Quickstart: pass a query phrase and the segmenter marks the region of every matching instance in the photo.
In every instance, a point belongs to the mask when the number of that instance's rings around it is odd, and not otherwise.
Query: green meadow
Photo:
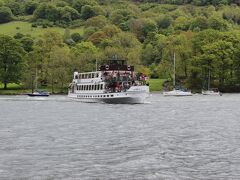
[[[151,79],[149,80],[150,90],[151,92],[158,91],[162,91],[163,89],[163,85],[164,79]]]
[[[43,32],[49,31],[49,30],[58,32],[63,35],[65,30],[66,29],[58,27],[54,27],[42,28],[41,26],[37,27],[32,27],[32,24],[28,22],[18,21],[14,21],[12,22],[7,23],[3,24],[0,24],[0,34],[3,34],[13,36],[17,33],[20,33],[26,35],[30,35],[33,37],[38,37],[43,34],[45,33]],[[81,34],[83,33],[83,28],[78,28],[74,29],[70,29],[70,32],[73,33],[77,32]]]

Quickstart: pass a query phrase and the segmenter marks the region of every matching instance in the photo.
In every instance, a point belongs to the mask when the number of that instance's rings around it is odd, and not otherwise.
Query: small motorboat
[[[35,96],[42,97],[46,97],[50,95],[49,92],[42,90],[37,90],[32,93],[28,93],[27,95],[33,97],[37,97]]]
[[[206,90],[202,90],[202,94],[205,95],[213,95],[222,96],[222,93],[216,88],[211,88],[213,89]]]
[[[186,91],[177,89],[173,89],[172,91],[164,91],[163,94],[165,96],[192,96],[192,93],[190,91]]]

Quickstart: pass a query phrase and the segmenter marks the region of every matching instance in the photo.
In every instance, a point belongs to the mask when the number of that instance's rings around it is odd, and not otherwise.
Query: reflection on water
[[[0,96],[0,179],[240,179],[240,110],[240,95],[225,95],[221,97],[213,97],[197,95],[190,97],[164,97],[158,93],[151,96],[150,103],[135,105],[117,105],[73,102],[64,96],[52,96],[44,98],[33,98],[22,96]]]

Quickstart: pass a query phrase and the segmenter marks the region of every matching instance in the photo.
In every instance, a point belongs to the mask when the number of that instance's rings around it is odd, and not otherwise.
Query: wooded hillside
[[[217,87],[226,92],[240,91],[240,15],[239,0],[134,0],[130,1],[124,0],[39,0],[0,0],[0,37],[0,81],[6,85],[13,82],[23,84],[27,87],[31,86],[31,80],[37,69],[39,76],[39,83],[44,86],[66,87],[71,80],[73,71],[91,71],[95,69],[95,62],[102,63],[116,55],[120,59],[126,59],[128,63],[136,66],[138,70],[148,75],[152,78],[159,78],[168,80],[170,86],[172,78],[173,55],[175,51],[177,62],[177,83],[196,91],[206,88],[209,74],[211,71],[211,87]],[[26,34],[21,26],[14,25],[16,32],[13,36],[7,36],[7,31],[2,27],[17,22],[23,22],[31,24],[31,28]],[[63,28],[64,34],[52,30],[54,28]],[[37,36],[33,34],[36,30],[41,33]]]

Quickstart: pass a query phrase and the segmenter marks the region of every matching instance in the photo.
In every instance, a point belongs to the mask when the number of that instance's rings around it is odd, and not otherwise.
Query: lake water
[[[221,97],[195,95],[191,97],[164,97],[160,94],[153,94],[148,103],[135,105],[120,105],[85,103],[71,101],[64,96],[53,96],[46,98],[32,98],[24,96],[0,96],[0,179],[81,179],[86,180],[98,179],[102,180],[115,179],[200,179],[218,180],[223,179],[240,179],[240,94],[225,94]]]

